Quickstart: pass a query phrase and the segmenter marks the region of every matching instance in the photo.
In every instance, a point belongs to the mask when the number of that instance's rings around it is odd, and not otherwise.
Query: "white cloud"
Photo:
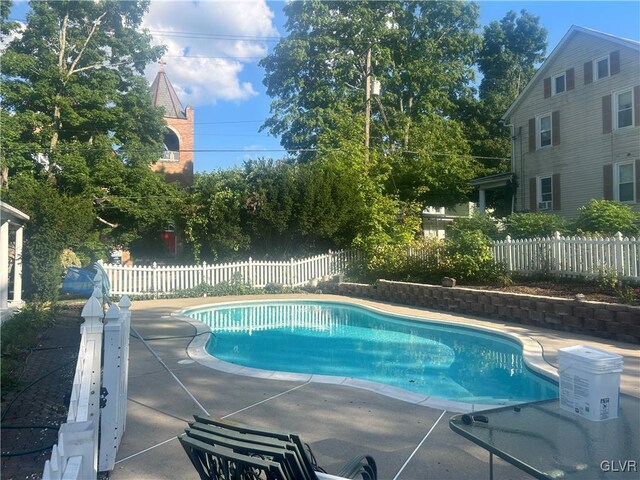
[[[245,1],[197,1],[175,0],[169,1],[153,0],[142,25],[153,34],[155,44],[163,44],[168,47],[164,58],[166,72],[184,104],[201,105],[212,105],[219,101],[242,101],[257,95],[253,83],[243,76],[245,65],[256,63],[267,54],[268,44],[263,38],[279,36],[273,22],[274,14],[263,0]],[[159,65],[149,65],[146,72],[150,83],[158,72]],[[220,58],[184,58],[191,57],[224,57]]]
[[[25,23],[19,21],[17,22],[18,26],[17,29],[11,32],[7,35],[0,36],[0,52],[3,52],[11,41],[12,41],[16,38],[21,38],[26,27]]]

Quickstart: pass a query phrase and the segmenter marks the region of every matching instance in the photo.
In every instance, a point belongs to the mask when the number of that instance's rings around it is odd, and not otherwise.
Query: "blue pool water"
[[[429,396],[462,402],[492,404],[532,401],[558,397],[558,388],[556,384],[531,372],[524,364],[520,345],[505,338],[473,329],[407,319],[379,313],[355,306],[329,302],[261,302],[257,303],[233,304],[191,310],[186,314],[210,326],[214,335],[207,346],[207,351],[218,359],[235,364],[267,370],[358,378],[390,385]]]

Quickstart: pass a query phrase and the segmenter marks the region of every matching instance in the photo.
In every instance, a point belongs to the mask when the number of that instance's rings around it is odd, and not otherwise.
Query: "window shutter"
[[[537,211],[537,194],[536,190],[537,180],[535,177],[531,177],[529,181],[530,206],[529,210],[533,212]]]
[[[552,111],[552,145],[555,146],[560,144],[560,111]]]
[[[613,200],[613,164],[603,165],[603,194],[604,200]]]
[[[530,124],[528,126],[529,130],[529,152],[534,152],[536,149],[536,122],[535,118],[531,118],[533,119],[530,119],[528,123]]]
[[[594,62],[590,61],[584,64],[584,83],[585,85],[589,84],[593,82],[593,63]]]
[[[635,162],[635,186],[636,202],[640,204],[640,159],[636,159]]]
[[[552,174],[552,199],[553,205],[552,207],[554,211],[561,209],[561,201],[560,174]]]
[[[607,95],[602,98],[602,112],[603,130],[603,134],[611,133],[612,129],[612,95]]]
[[[551,79],[552,78],[548,77],[544,79],[543,84],[544,98],[549,98],[551,95]]]
[[[635,126],[640,126],[640,86],[635,86],[633,90],[633,99],[634,103],[633,107],[634,113],[634,122]]]
[[[610,74],[613,75],[620,73],[620,51],[618,50],[616,51],[611,52],[610,57]]]
[[[566,71],[566,89],[567,91],[572,90],[575,88],[575,72],[574,68],[571,68]]]

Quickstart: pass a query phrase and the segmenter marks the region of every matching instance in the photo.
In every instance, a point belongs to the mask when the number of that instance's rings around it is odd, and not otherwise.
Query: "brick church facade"
[[[183,107],[162,65],[151,86],[152,105],[164,108],[164,116],[168,129],[164,139],[165,149],[164,156],[151,166],[153,171],[164,173],[168,182],[178,181],[184,187],[189,187],[193,184],[194,128],[194,112],[191,106]]]

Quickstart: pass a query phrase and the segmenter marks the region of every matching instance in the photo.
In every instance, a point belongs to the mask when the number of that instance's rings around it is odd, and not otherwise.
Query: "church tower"
[[[161,67],[151,86],[152,104],[157,107],[164,107],[164,118],[168,127],[164,140],[165,150],[163,156],[151,167],[153,171],[164,173],[168,181],[179,181],[182,186],[187,187],[191,186],[193,182],[194,119],[193,107],[189,106],[184,109],[164,69],[165,64],[161,63]]]

